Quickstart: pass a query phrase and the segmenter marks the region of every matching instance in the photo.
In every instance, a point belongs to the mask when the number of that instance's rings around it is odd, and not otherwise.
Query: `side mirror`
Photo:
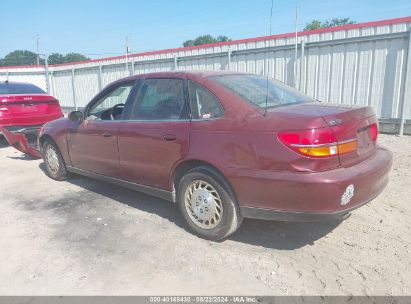
[[[68,118],[69,120],[73,121],[73,122],[82,120],[83,114],[81,111],[73,111],[69,113]]]

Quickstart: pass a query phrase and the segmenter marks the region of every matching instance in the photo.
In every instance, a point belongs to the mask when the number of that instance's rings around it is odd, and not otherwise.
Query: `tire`
[[[58,148],[55,143],[50,140],[46,139],[43,145],[42,152],[42,156],[45,164],[46,170],[47,175],[51,178],[58,181],[66,180],[68,178],[68,174],[65,163]]]
[[[179,183],[177,197],[177,203],[181,214],[186,224],[191,231],[197,235],[203,238],[214,241],[222,240],[236,231],[240,226],[242,222],[242,217],[234,195],[225,179],[213,169],[206,167],[198,167],[187,172],[181,179]]]

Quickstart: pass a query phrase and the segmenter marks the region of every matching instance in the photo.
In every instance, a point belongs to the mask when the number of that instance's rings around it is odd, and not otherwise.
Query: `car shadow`
[[[234,241],[280,250],[291,250],[300,248],[309,245],[314,245],[314,242],[325,236],[337,227],[343,220],[336,220],[320,222],[287,222],[271,221],[251,219],[244,219],[242,225],[238,231],[229,238]]]
[[[230,240],[247,244],[280,250],[291,250],[300,248],[309,245],[313,245],[315,241],[325,236],[337,227],[343,220],[337,220],[322,222],[280,222],[250,219],[244,219],[243,223],[238,231],[228,238]],[[181,228],[189,232],[180,216],[176,205],[164,200],[119,186],[107,183],[78,175],[73,175],[66,181],[72,184],[129,206],[146,212],[155,214],[172,222]],[[44,163],[40,163],[39,167],[45,174],[45,168]]]
[[[14,150],[12,151],[17,152],[18,152],[18,155],[14,156],[7,156],[9,155],[5,156],[10,159],[19,160],[30,161],[37,160],[39,159],[28,154],[24,154],[24,153],[13,148]],[[10,146],[6,140],[2,138],[1,140],[0,138],[0,149],[10,147]]]
[[[25,160],[27,161],[38,160],[38,158],[31,156],[27,154],[23,154],[21,151],[22,155],[18,156],[8,156],[6,157],[12,159],[17,160]]]
[[[179,216],[178,211],[174,204],[168,201],[158,198],[136,191],[123,187],[101,181],[87,177],[75,174],[72,174],[65,182],[75,185],[81,188],[114,200],[122,204],[150,213],[156,214],[174,223],[178,226],[185,229],[183,221]],[[40,162],[39,167],[46,175],[46,170],[44,162]]]

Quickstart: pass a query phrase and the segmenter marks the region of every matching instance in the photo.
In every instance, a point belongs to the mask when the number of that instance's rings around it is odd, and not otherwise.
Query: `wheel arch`
[[[39,149],[42,154],[42,152],[43,146],[45,141],[47,140],[51,142],[57,147],[58,151],[62,157],[65,164],[70,164],[66,158],[66,157],[65,153],[61,153],[63,152],[57,141],[49,134],[46,133],[39,137]]]
[[[44,145],[45,140],[50,140],[54,143],[56,144],[56,143],[52,137],[53,136],[51,136],[48,134],[43,134],[39,139],[39,143],[41,144],[40,147],[42,147],[43,143]]]
[[[47,140],[53,143],[59,149],[60,155],[61,153],[60,148],[57,143],[53,138],[51,135],[47,134],[43,134],[39,139],[39,149],[42,153],[43,146],[45,141]]]
[[[170,188],[176,193],[175,197],[177,197],[178,185],[179,182],[184,175],[184,174],[193,169],[198,168],[206,168],[210,173],[215,175],[220,178],[225,185],[228,189],[233,199],[237,202],[237,197],[234,189],[231,184],[222,172],[214,165],[208,162],[202,160],[196,159],[188,159],[183,161],[176,165],[172,172],[170,180]]]

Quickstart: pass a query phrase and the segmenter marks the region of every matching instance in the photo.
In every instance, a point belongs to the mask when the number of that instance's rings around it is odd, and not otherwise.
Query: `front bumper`
[[[379,147],[373,155],[360,163],[347,168],[342,168],[321,172],[309,173],[265,171],[261,170],[229,169],[224,172],[234,189],[243,216],[257,218],[290,221],[311,221],[338,218],[372,200],[384,189],[388,182],[388,175],[392,165],[392,153],[384,148]],[[343,201],[343,196],[350,184],[354,186],[354,193],[349,202]]]

